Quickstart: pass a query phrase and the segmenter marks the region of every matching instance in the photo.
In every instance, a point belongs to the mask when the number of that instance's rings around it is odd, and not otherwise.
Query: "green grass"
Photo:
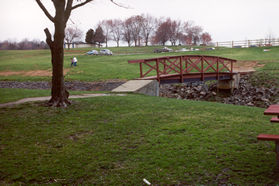
[[[143,185],[143,177],[155,185],[192,185],[196,184],[211,185],[223,184],[256,185],[277,184],[279,175],[274,170],[275,163],[274,142],[257,142],[256,137],[259,133],[278,134],[279,126],[269,124],[269,117],[263,115],[264,109],[205,102],[190,101],[135,95],[130,95],[123,97],[112,96],[73,100],[73,105],[66,109],[45,107],[40,103],[29,103],[7,108],[0,108],[0,185],[12,184],[19,185],[23,184],[106,185]],[[183,53],[154,54],[153,50],[160,47],[110,48],[117,55],[113,56],[88,56],[83,54],[90,49],[78,49],[65,52],[65,68],[71,69],[65,77],[66,81],[76,80],[89,81],[100,81],[112,79],[132,79],[138,77],[139,71],[138,65],[128,64],[127,60],[150,58],[159,56],[192,54],[213,55],[231,58],[239,60],[256,61],[267,64],[258,71],[270,72],[275,77],[279,78],[279,47],[272,47],[270,52],[263,52],[263,48],[235,49],[221,48],[214,51],[199,51]],[[0,72],[7,71],[18,71],[47,70],[51,69],[49,50],[38,51],[0,51]],[[50,90],[4,89],[0,89],[0,103],[12,101],[27,97],[50,96]],[[35,77],[16,75],[12,76],[0,76],[0,80],[32,81],[43,80],[49,81],[50,77]],[[70,68],[70,59],[73,55],[77,56],[79,61],[77,68]],[[71,94],[79,94],[85,92],[71,92]]]
[[[43,107],[36,103],[25,104],[11,108],[0,108],[0,136],[1,142],[0,149],[0,176],[2,184],[14,183],[21,184],[46,184],[50,183],[67,184],[116,185],[142,185],[144,177],[153,184],[165,185],[178,184],[210,184],[214,185],[223,183],[230,184],[276,184],[276,175],[273,171],[275,164],[274,144],[270,142],[257,142],[256,137],[259,133],[279,133],[279,125],[270,125],[267,117],[262,114],[264,109],[204,102],[188,101],[136,95],[130,95],[126,97],[101,97],[76,100],[74,105],[67,109],[51,108]]]
[[[78,80],[85,81],[101,81],[113,79],[120,79],[124,80],[133,79],[139,77],[139,66],[136,64],[128,64],[128,60],[152,58],[170,55],[185,55],[190,54],[209,55],[220,56],[239,60],[250,61],[258,61],[266,64],[268,69],[279,69],[279,47],[271,47],[269,52],[263,52],[263,48],[244,48],[240,49],[236,48],[219,48],[216,50],[211,51],[203,50],[192,52],[166,53],[158,54],[153,54],[153,49],[161,47],[120,47],[118,48],[109,48],[114,52],[115,56],[89,56],[84,53],[90,49],[85,49],[65,50],[65,55],[64,68],[69,70],[65,77],[66,81]],[[9,71],[25,71],[46,70],[51,71],[50,54],[49,50],[35,50],[33,51],[0,51],[0,72]],[[13,75],[11,76],[0,76],[0,80],[10,80],[25,81],[29,80],[33,81],[37,81],[41,80],[50,81],[50,77]],[[77,56],[78,60],[78,67],[74,68],[70,68],[70,58],[73,56]],[[183,47],[173,47],[175,50]],[[277,75],[278,70],[274,71]]]
[[[46,70],[50,68],[51,68],[50,51],[48,50],[13,50],[9,51],[5,50],[1,50],[0,53],[0,58],[1,62],[0,63],[0,67],[1,71],[8,71],[13,70],[11,71],[32,70],[37,70],[35,69]]]

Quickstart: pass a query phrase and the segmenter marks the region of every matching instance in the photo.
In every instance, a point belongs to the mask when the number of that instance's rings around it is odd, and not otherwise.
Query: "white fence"
[[[254,47],[269,46],[279,46],[279,38],[275,39],[275,38],[273,39],[263,39],[251,40],[233,41],[217,42],[213,44],[217,47],[223,47],[240,48]]]

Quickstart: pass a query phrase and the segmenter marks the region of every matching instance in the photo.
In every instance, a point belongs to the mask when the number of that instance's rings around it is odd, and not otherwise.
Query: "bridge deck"
[[[183,82],[181,82],[181,78],[180,74],[172,74],[160,75],[160,82],[161,84],[176,83],[196,82],[199,81],[218,80],[228,80],[232,78],[232,74],[230,73],[207,73],[203,75],[203,78],[201,73],[193,73],[189,74],[183,74]],[[140,80],[157,80],[157,76],[148,76],[150,77],[138,78],[136,79]]]

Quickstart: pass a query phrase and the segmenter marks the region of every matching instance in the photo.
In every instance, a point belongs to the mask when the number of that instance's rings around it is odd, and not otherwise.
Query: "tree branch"
[[[93,1],[94,0],[87,0],[82,3],[76,5],[72,7],[72,11],[73,10],[86,4]]]
[[[126,9],[130,8],[123,5],[117,3],[113,0],[110,0],[112,3],[118,6],[124,8],[128,8]]]
[[[48,11],[42,3],[41,0],[36,0],[36,1],[39,6],[43,11],[48,18],[53,22],[54,22],[54,17],[52,17]]]
[[[51,50],[53,46],[53,44],[52,37],[50,32],[49,32],[48,28],[45,28],[44,31],[46,35],[46,41],[50,48]]]
[[[65,14],[65,22],[67,23],[68,20],[70,16],[72,9],[73,0],[68,0],[66,7]]]

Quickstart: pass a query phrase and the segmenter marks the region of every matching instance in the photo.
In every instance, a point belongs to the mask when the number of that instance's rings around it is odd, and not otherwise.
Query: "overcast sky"
[[[203,29],[211,34],[214,41],[227,41],[234,40],[257,39],[263,38],[271,34],[275,37],[279,37],[279,23],[278,18],[279,0],[114,0],[131,8],[126,9],[116,6],[108,0],[95,0],[94,2],[73,11],[71,18],[72,22],[80,28],[85,34],[88,29],[94,28],[100,20],[117,18],[124,19],[130,16],[146,13],[156,17],[169,17],[183,21],[194,21],[195,24],[203,27]],[[53,31],[53,26],[43,13],[34,0],[0,0],[1,4],[0,9],[0,41],[9,39],[19,41],[25,38],[45,40],[43,29],[47,27]],[[42,0],[48,8],[53,10],[51,0]]]

